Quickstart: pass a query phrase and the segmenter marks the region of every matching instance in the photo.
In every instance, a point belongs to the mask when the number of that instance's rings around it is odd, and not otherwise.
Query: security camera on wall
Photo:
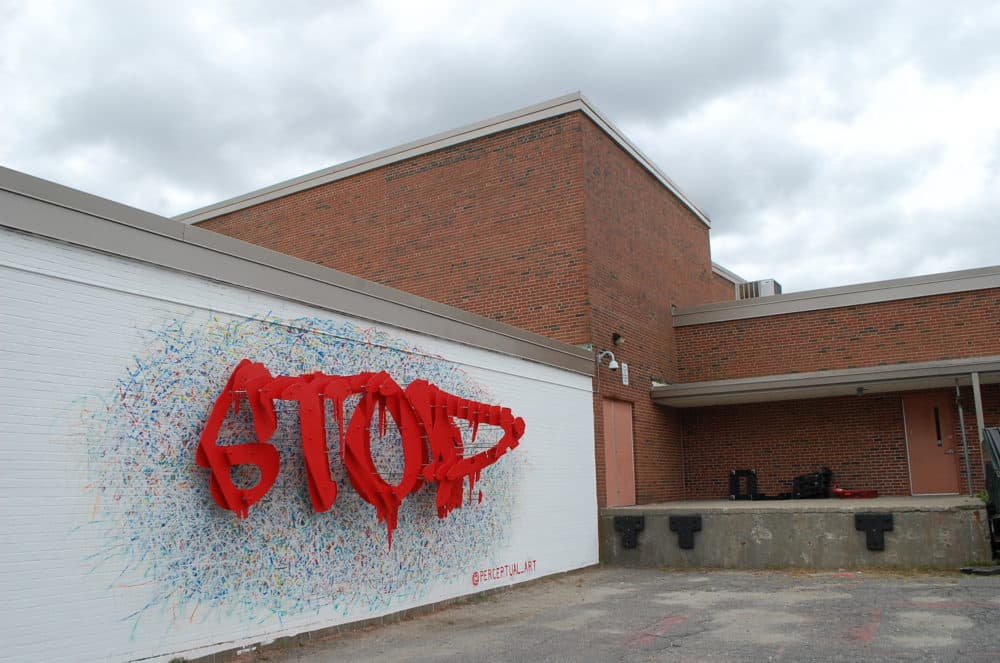
[[[609,370],[613,371],[617,371],[619,368],[619,364],[615,358],[614,354],[611,351],[605,350],[597,354],[597,360],[598,364],[607,357],[609,361],[608,366]]]

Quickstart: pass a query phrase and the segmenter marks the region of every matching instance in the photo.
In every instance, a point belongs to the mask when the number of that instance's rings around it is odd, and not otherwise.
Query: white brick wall
[[[589,377],[491,352],[333,314],[266,295],[7,230],[0,230],[0,523],[0,594],[4,608],[0,628],[0,661],[110,661],[191,657],[378,615],[597,562],[591,386]],[[281,479],[242,522],[207,498],[208,472],[194,464],[194,449],[206,414],[236,362],[244,356],[266,363],[275,375],[318,370],[338,374],[386,368],[401,384],[421,376],[461,395],[487,397],[525,419],[528,428],[519,448],[483,473],[484,500],[437,521],[431,485],[406,502],[391,552],[371,506],[359,499],[333,461],[341,493],[330,512],[313,514],[306,495],[293,411],[285,413],[274,441],[282,456]],[[512,578],[486,574],[474,587],[473,572],[530,560],[536,568]],[[389,465],[398,454],[389,443],[383,461]]]

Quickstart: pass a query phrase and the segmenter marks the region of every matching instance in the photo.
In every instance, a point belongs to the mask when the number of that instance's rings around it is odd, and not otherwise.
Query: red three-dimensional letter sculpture
[[[302,448],[308,479],[308,490],[315,511],[328,511],[336,499],[338,489],[330,474],[327,443],[324,399],[331,400],[339,434],[340,452],[349,482],[362,498],[374,506],[380,520],[386,523],[390,547],[401,502],[426,481],[437,482],[436,503],[440,519],[462,505],[465,481],[468,477],[470,500],[481,471],[517,445],[526,428],[523,419],[513,416],[509,408],[489,405],[451,395],[423,380],[415,380],[404,390],[385,372],[340,376],[315,373],[292,377],[274,377],[264,365],[245,359],[239,363],[215,403],[202,434],[196,456],[198,464],[210,469],[210,491],[215,502],[245,519],[251,506],[264,497],[277,478],[280,464],[277,448],[267,442],[278,427],[274,400],[298,401]],[[394,485],[384,480],[374,464],[371,447],[371,420],[376,416],[380,436],[386,431],[388,412],[398,428],[402,444],[403,470],[401,481]],[[238,411],[241,397],[245,397],[251,409],[256,443],[219,446],[218,433],[231,406]],[[480,425],[498,426],[504,434],[494,446],[467,457],[455,418],[471,423],[473,443]],[[244,464],[257,465],[261,480],[249,489],[238,488],[231,479],[230,467]],[[362,395],[344,431],[344,403],[350,396]]]

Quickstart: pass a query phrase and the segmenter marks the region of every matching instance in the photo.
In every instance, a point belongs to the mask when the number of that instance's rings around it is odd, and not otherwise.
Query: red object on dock
[[[835,485],[832,490],[832,494],[836,497],[841,498],[875,498],[879,496],[877,490],[854,490],[841,488]]]

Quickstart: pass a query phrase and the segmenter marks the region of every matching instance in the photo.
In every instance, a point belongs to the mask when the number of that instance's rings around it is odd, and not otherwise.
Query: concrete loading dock
[[[951,569],[991,559],[985,505],[978,498],[947,496],[943,497],[883,497],[871,499],[829,499],[769,501],[685,501],[627,507],[603,508],[600,517],[600,558],[603,563],[627,566],[672,567],[702,567],[756,569],[787,567],[819,568],[904,567],[927,567]],[[858,528],[857,515],[891,516],[892,530],[882,532],[883,550],[869,550],[867,532]],[[681,532],[671,531],[670,519],[694,515],[701,516],[700,530],[693,532],[693,549],[680,548]],[[622,520],[616,530],[615,519],[642,517],[642,525],[634,549],[623,546]]]

